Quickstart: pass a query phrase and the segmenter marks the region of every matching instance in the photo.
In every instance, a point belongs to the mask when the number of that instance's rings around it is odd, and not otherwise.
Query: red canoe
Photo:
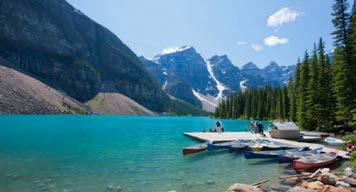
[[[194,146],[185,147],[182,149],[183,155],[185,155],[197,153],[207,150],[207,143],[201,143],[203,144],[192,145]]]
[[[333,163],[337,158],[337,154],[332,152],[330,153],[328,153],[315,155],[304,157],[301,158],[293,161],[293,167],[295,171],[299,172],[304,171],[315,170],[319,168],[325,167]]]

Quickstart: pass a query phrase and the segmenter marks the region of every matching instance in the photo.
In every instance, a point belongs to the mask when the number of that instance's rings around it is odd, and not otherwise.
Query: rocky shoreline
[[[350,167],[346,167],[346,168],[340,171],[332,171],[328,168],[319,169],[312,173],[308,173],[304,172],[296,175],[292,175],[280,177],[280,182],[279,184],[267,187],[264,187],[263,184],[269,182],[266,180],[250,185],[237,183],[232,185],[228,188],[227,192],[286,192],[284,191],[291,192],[356,192],[356,171],[351,169]]]

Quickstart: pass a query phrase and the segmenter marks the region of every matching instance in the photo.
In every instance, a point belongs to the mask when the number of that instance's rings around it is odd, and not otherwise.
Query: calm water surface
[[[281,174],[286,174],[291,169],[285,165],[279,165],[273,161],[253,160],[245,160],[241,154],[231,154],[226,151],[207,152],[190,156],[181,156],[181,147],[192,145],[197,142],[181,135],[186,131],[200,131],[204,129],[213,127],[216,120],[205,117],[139,117],[117,116],[0,116],[0,192],[35,192],[39,191],[78,192],[106,192],[108,185],[120,186],[123,192],[216,192],[225,191],[229,185],[236,182],[251,183],[264,179],[274,179]],[[223,124],[226,131],[243,131],[249,122],[240,120],[222,120]]]

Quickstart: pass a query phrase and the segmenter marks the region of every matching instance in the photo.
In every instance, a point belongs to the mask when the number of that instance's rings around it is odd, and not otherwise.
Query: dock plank
[[[292,145],[298,147],[302,147],[309,146],[309,148],[314,149],[321,147],[322,147],[324,153],[325,152],[335,152],[339,156],[345,158],[349,158],[348,153],[347,151],[331,148],[325,145],[316,143],[310,143],[294,141],[282,139],[279,139],[271,138],[269,134],[270,133],[266,133],[266,137],[262,137],[258,134],[254,134],[250,132],[225,132],[221,133],[213,132],[184,132],[183,135],[202,142],[210,142],[214,143],[219,142],[224,142],[236,140],[241,139],[248,139],[252,140],[261,139],[268,139],[272,141],[276,141],[287,145]]]

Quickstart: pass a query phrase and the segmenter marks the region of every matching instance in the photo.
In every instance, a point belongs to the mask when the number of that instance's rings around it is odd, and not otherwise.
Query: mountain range
[[[69,113],[80,111],[85,113],[142,114],[150,115],[155,113],[182,114],[204,114],[203,110],[212,111],[220,100],[233,93],[249,87],[267,85],[280,86],[286,83],[294,72],[294,67],[280,67],[274,62],[265,68],[260,69],[253,63],[246,64],[241,69],[232,64],[227,56],[215,56],[206,60],[192,47],[185,46],[180,48],[169,49],[151,59],[139,57],[113,33],[106,28],[91,19],[64,0],[2,0],[0,8],[0,62],[2,75],[0,79],[0,84],[7,89],[0,89],[0,97],[7,97],[0,102],[0,113]],[[19,80],[15,81],[7,74],[15,74]],[[29,103],[37,96],[36,105]],[[22,105],[17,105],[15,101],[19,101]],[[20,83],[27,81],[32,83]]]
[[[241,69],[232,63],[230,59],[225,55],[220,56],[216,55],[206,60],[192,47],[185,46],[178,48],[171,48],[170,51],[164,51],[153,58],[148,59],[144,57],[140,57],[141,61],[144,65],[146,69],[167,94],[171,96],[181,99],[197,107],[202,107],[207,111],[212,111],[221,99],[225,98],[233,93],[238,92],[244,89],[254,87],[259,87],[267,85],[278,86],[286,85],[295,72],[295,66],[279,66],[276,62],[272,61],[269,65],[261,69],[257,67],[254,63],[250,62],[242,66]]]

